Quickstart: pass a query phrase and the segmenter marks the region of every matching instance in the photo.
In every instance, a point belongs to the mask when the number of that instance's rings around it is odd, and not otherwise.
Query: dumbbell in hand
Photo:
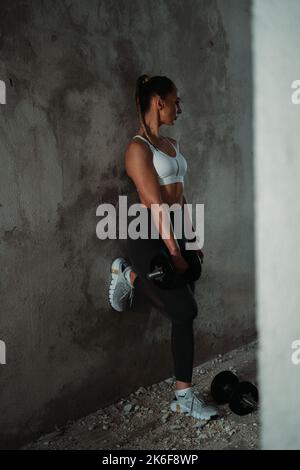
[[[169,255],[163,251],[154,257],[151,261],[150,268],[150,272],[147,276],[148,279],[153,281],[156,285],[162,289],[171,289],[185,285],[187,283],[183,277],[180,277],[173,264]]]
[[[242,381],[240,382],[237,376],[233,373],[229,371],[223,371],[216,375],[211,384],[211,394],[217,404],[222,404],[229,403],[229,406],[232,412],[239,415],[246,415],[256,410],[258,405],[259,396],[258,391],[256,386],[250,382]]]
[[[193,253],[189,250],[185,250],[182,254],[190,267],[183,273],[177,272],[170,256],[164,251],[154,257],[151,261],[150,268],[150,272],[147,276],[148,280],[153,280],[161,289],[171,289],[185,286],[189,282],[195,281],[199,279],[201,275],[201,260],[197,254]]]

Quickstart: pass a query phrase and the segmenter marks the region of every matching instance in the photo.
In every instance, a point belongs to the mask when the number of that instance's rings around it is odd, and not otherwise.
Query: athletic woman
[[[143,75],[138,78],[136,86],[136,103],[140,126],[138,133],[130,140],[125,153],[125,165],[127,174],[135,185],[140,199],[141,209],[145,212],[148,223],[148,238],[128,238],[129,262],[120,256],[112,262],[112,277],[109,295],[110,303],[117,312],[126,310],[129,298],[132,306],[133,293],[135,289],[141,290],[149,301],[159,309],[171,322],[171,345],[176,382],[174,399],[170,405],[171,410],[184,413],[199,419],[210,420],[219,414],[213,406],[206,405],[204,401],[192,388],[192,379],[194,352],[193,321],[199,312],[194,295],[194,282],[171,290],[159,288],[152,280],[147,279],[152,257],[164,251],[168,254],[178,272],[182,273],[189,267],[182,254],[185,249],[186,240],[183,229],[181,238],[174,235],[174,222],[175,212],[181,219],[183,226],[191,221],[182,208],[187,203],[184,193],[184,176],[187,170],[187,161],[180,152],[178,144],[174,139],[161,136],[159,130],[162,125],[172,126],[181,112],[179,94],[173,81],[164,76],[153,76]],[[154,207],[163,207],[162,204],[177,207],[177,211],[164,211],[164,219]],[[159,237],[151,238],[151,223],[158,229]],[[194,255],[203,257],[203,252],[194,250]]]

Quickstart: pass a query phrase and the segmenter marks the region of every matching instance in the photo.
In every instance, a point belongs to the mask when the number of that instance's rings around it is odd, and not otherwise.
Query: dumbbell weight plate
[[[164,251],[152,258],[150,265],[150,272],[161,270],[166,274],[161,274],[156,277],[151,276],[151,280],[159,287],[162,289],[171,289],[183,287],[189,282],[198,280],[201,274],[201,262],[199,256],[195,256],[195,254],[188,250],[185,250],[181,253],[189,265],[189,268],[183,273],[179,273],[176,269],[169,254]]]
[[[150,265],[150,271],[152,272],[158,268],[163,270],[167,274],[163,274],[157,278],[153,278],[152,281],[159,287],[163,289],[171,289],[175,287],[176,275],[176,271],[169,257],[165,252],[160,252],[162,253],[152,258]]]
[[[202,269],[200,258],[196,253],[191,250],[183,250],[182,255],[186,261],[188,263],[189,267],[186,272],[181,275],[187,280],[187,282],[193,281],[197,281],[200,278]]]
[[[224,404],[228,402],[232,394],[234,389],[238,386],[239,380],[237,376],[233,373],[229,371],[223,371],[216,375],[211,384],[211,394],[213,398],[217,404]]]
[[[232,396],[230,401],[229,406],[232,412],[236,414],[241,416],[246,415],[254,411],[258,402],[259,398],[257,387],[253,384],[246,381],[241,381],[238,385]],[[245,397],[245,401],[241,398]]]

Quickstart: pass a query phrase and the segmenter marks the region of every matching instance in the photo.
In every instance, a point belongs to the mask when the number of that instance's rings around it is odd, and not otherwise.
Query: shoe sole
[[[214,415],[212,415],[209,417],[202,417],[196,416],[190,413],[191,412],[187,409],[185,409],[178,403],[173,403],[170,405],[170,409],[174,412],[180,413],[185,415],[194,417],[196,419],[208,421],[210,420],[217,419],[219,415],[218,414]]]
[[[127,264],[126,260],[123,258],[119,257],[112,262],[111,267],[111,280],[109,290],[109,302],[111,306],[114,311],[121,312],[125,310],[120,310],[114,307],[111,301],[110,294],[112,290],[112,297],[116,286],[122,263],[126,263]]]

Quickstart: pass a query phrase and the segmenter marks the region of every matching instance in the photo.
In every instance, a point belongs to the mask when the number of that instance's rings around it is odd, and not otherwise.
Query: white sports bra
[[[132,138],[138,137],[143,140],[149,145],[152,150],[153,154],[153,163],[159,178],[159,182],[160,186],[178,182],[182,182],[184,187],[184,176],[187,170],[187,162],[185,158],[179,151],[179,146],[177,142],[177,147],[169,140],[176,151],[176,156],[174,157],[168,155],[162,151],[155,148],[149,141],[140,135],[136,135]]]

